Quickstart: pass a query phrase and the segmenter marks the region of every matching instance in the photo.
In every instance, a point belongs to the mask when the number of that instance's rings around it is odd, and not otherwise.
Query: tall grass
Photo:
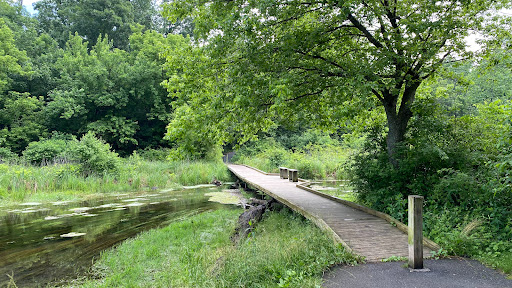
[[[320,287],[322,271],[337,263],[355,263],[355,258],[341,247],[334,245],[332,241],[314,225],[300,217],[285,210],[268,214],[247,240],[236,247],[229,240],[241,209],[227,209],[193,216],[183,221],[174,223],[165,228],[144,233],[134,239],[126,241],[118,247],[104,253],[95,265],[94,276],[97,280],[92,279],[82,284],[82,287]]]
[[[225,165],[221,162],[189,161],[172,162],[164,161],[149,161],[134,157],[122,160],[122,165],[117,174],[106,173],[101,175],[95,174],[86,176],[80,173],[80,167],[76,164],[59,164],[43,166],[34,166],[27,164],[0,164],[0,200],[16,202],[42,198],[51,194],[50,198],[91,193],[100,193],[122,191],[135,191],[177,187],[183,185],[193,185],[211,182],[214,178],[223,181],[229,181],[231,176]]]
[[[195,185],[200,184],[211,183],[214,178],[221,181],[227,181],[231,179],[231,175],[229,171],[226,166],[222,162],[202,161],[180,161],[178,162],[171,162],[170,165],[173,172],[173,181],[182,185]]]

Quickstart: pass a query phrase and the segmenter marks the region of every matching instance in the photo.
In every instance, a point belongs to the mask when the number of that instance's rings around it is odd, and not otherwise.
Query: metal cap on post
[[[408,265],[410,269],[418,271],[428,271],[428,269],[424,269],[423,262],[423,235],[422,231],[423,227],[422,211],[424,196],[410,195],[408,197],[408,238],[409,258]]]

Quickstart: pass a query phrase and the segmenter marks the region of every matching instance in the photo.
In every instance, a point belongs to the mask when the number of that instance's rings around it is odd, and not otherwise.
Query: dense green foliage
[[[41,0],[35,3],[34,7],[38,12],[36,17],[39,23],[39,29],[49,34],[62,46],[66,43],[69,34],[74,34],[76,31],[80,35],[89,40],[91,44],[96,43],[98,38],[102,35],[108,34],[114,43],[115,47],[125,49],[129,47],[128,37],[131,33],[130,26],[136,24],[140,24],[146,27],[146,29],[156,29],[152,16],[157,15],[154,1],[150,0],[123,1],[119,0],[107,1],[96,0],[74,1]]]
[[[421,195],[425,197],[425,235],[437,242],[450,254],[475,257],[508,272],[512,267],[509,260],[512,247],[512,187],[511,168],[512,103],[508,93],[512,90],[512,82],[508,81],[511,69],[509,53],[500,52],[485,59],[477,67],[466,63],[445,66],[440,76],[425,82],[418,90],[418,98],[413,108],[415,114],[405,140],[396,150],[400,160],[396,167],[389,163],[386,148],[386,131],[384,114],[375,114],[364,123],[366,127],[353,129],[351,135],[342,134],[342,141],[319,146],[312,140],[309,146],[300,144],[307,133],[290,138],[283,133],[242,146],[234,160],[257,167],[263,170],[276,172],[279,165],[299,169],[300,178],[319,178],[332,176],[317,172],[327,168],[333,163],[337,163],[336,175],[350,176],[357,193],[349,195],[363,204],[387,213],[403,222],[407,223],[407,195]],[[501,61],[495,61],[496,55],[502,55]],[[344,151],[334,156],[330,151]],[[355,137],[360,137],[361,141],[349,141]],[[312,168],[302,163],[315,163]],[[315,151],[312,147],[321,147]]]
[[[499,74],[484,63],[479,68],[470,70],[470,66],[447,67],[447,73],[423,86],[419,90],[419,100],[415,108],[417,116],[412,119],[410,132],[398,151],[401,157],[397,168],[392,167],[387,160],[383,127],[375,123],[370,130],[363,148],[354,159],[352,170],[360,201],[367,205],[390,214],[394,217],[403,221],[407,219],[407,195],[421,195],[425,197],[425,234],[439,243],[451,254],[484,258],[489,263],[496,263],[495,259],[500,259],[512,251],[512,206],[511,139],[512,104],[507,93],[496,95],[497,91],[511,91],[512,83],[505,80],[510,72]],[[506,71],[508,57],[494,69]],[[470,102],[473,106],[464,106]]]
[[[38,12],[33,18],[16,1],[0,0],[0,200],[20,201],[41,197],[73,197],[77,193],[148,189],[207,183],[214,179],[229,180],[229,173],[218,160],[223,151],[238,150],[234,160],[272,172],[282,165],[299,169],[303,178],[351,178],[358,192],[358,201],[405,221],[407,194],[425,195],[425,233],[452,254],[479,257],[496,266],[510,265],[512,234],[512,56],[509,33],[500,28],[511,23],[486,14],[492,8],[510,6],[510,1],[357,1],[331,2],[276,1],[164,1],[164,19],[158,13],[157,1],[43,0],[34,5]],[[223,261],[221,269],[239,277],[272,278],[267,283],[307,280],[312,274],[296,268],[261,276],[261,265],[248,271]],[[471,58],[464,41],[470,29],[487,30],[488,44],[478,58]],[[237,284],[227,275],[207,279],[211,283]],[[251,256],[233,253],[242,258]]]
[[[46,0],[37,2],[35,8],[39,11],[36,18],[31,17],[14,1],[0,0],[0,27],[0,144],[2,148],[20,155],[30,142],[47,138],[56,132],[72,135],[78,138],[90,131],[111,145],[115,151],[124,156],[138,149],[165,147],[173,144],[163,139],[165,129],[171,118],[173,100],[160,84],[166,77],[165,59],[160,56],[164,51],[172,51],[186,45],[188,40],[180,35],[159,33],[162,24],[154,1],[149,0],[131,1],[60,1]]]
[[[356,263],[355,258],[340,246],[335,246],[330,239],[311,223],[285,210],[267,214],[248,239],[235,248],[230,240],[240,209],[232,209],[200,214],[183,221],[172,224],[165,228],[148,232],[124,243],[115,249],[104,253],[96,264],[94,270],[99,278],[81,285],[81,287],[109,287],[113,286],[136,287],[243,287],[249,286],[254,287],[318,287],[321,283],[322,271],[337,263]]]
[[[244,142],[260,131],[266,131],[274,125],[301,120],[312,125],[337,129],[357,112],[378,106],[384,108],[381,112],[386,115],[386,145],[390,162],[396,167],[395,148],[405,137],[419,85],[435,73],[443,63],[453,56],[469,56],[464,41],[470,30],[483,30],[486,11],[510,5],[510,1],[497,1],[493,0],[433,2],[429,0],[421,1],[310,1],[199,1],[177,0],[166,5],[163,12],[173,20],[193,17],[195,24],[194,36],[200,45],[167,56],[174,73],[166,84],[170,94],[177,96],[182,113],[176,115],[169,130],[170,137],[185,139],[183,129],[192,125],[200,132],[200,139],[209,138],[216,143],[230,142],[234,139]],[[209,129],[204,128],[204,123],[210,123]]]

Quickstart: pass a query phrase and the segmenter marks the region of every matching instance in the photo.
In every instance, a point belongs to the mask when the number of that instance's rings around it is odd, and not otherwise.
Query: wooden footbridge
[[[341,244],[354,253],[365,257],[367,261],[379,261],[393,256],[408,257],[408,245],[407,226],[394,219],[388,215],[351,202],[332,197],[306,187],[304,182],[291,182],[287,179],[281,179],[279,174],[265,173],[249,166],[228,164],[228,168],[242,181],[251,187],[263,192],[309,219],[322,229],[331,235],[334,241]],[[438,250],[440,246],[424,238],[424,256],[429,256],[432,250]]]

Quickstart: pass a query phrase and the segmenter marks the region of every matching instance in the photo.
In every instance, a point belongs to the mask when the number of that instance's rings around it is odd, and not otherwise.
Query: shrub
[[[0,147],[0,163],[9,162],[17,158],[17,155],[14,153],[8,148],[4,147]]]
[[[72,137],[57,136],[52,138],[36,142],[31,142],[27,148],[23,153],[24,159],[28,162],[34,164],[46,164],[50,162],[76,162],[80,164],[82,174],[86,176],[93,174],[102,174],[107,173],[114,174],[118,173],[119,159],[118,154],[112,151],[110,145],[99,139],[92,132],[88,132],[79,141]]]
[[[120,159],[117,153],[111,151],[111,146],[103,141],[95,137],[94,133],[89,132],[83,136],[78,143],[71,148],[70,154],[72,158],[78,160],[82,165],[82,171],[85,175],[96,174],[103,174],[108,173],[117,174],[118,172]]]
[[[59,158],[65,158],[65,154],[68,150],[69,143],[65,140],[59,139],[49,139],[36,142],[31,142],[28,146],[23,152],[24,159],[28,162],[34,164],[40,164],[46,161],[53,161]]]
[[[309,129],[301,133],[284,133],[280,135],[276,135],[277,142],[281,143],[285,148],[290,149],[303,149],[307,146],[312,144],[325,146],[330,145],[338,145],[340,144],[338,140],[334,139],[327,133],[320,130],[314,129]]]
[[[452,117],[440,114],[428,117],[419,117],[411,121],[410,133],[402,145],[395,150],[399,165],[393,166],[389,163],[381,128],[368,133],[364,148],[353,158],[352,169],[354,184],[359,192],[359,200],[368,206],[387,213],[403,222],[407,220],[407,196],[412,194],[425,196],[425,225],[426,235],[443,246],[449,253],[467,256],[489,255],[493,257],[512,248],[512,225],[511,218],[512,194],[510,190],[512,179],[512,165],[508,164],[512,154],[506,148],[512,143],[506,134],[501,140],[494,131],[508,131],[506,127],[500,126],[503,121],[487,120],[482,116]],[[483,129],[493,131],[486,134],[479,132]],[[506,144],[500,150],[500,141]]]
[[[169,156],[171,152],[171,149],[167,148],[163,148],[157,149],[146,148],[146,149],[134,151],[133,155],[137,154],[138,155],[143,159],[150,161],[166,161]]]
[[[309,144],[305,145],[299,149],[287,149],[281,144],[273,138],[267,138],[244,145],[241,149],[237,151],[231,161],[237,163],[242,163],[269,172],[277,172],[280,165],[299,170],[299,177],[307,179],[322,179],[326,178],[343,179],[347,179],[347,174],[344,170],[348,154],[350,154],[351,149],[340,145],[327,145]]]

